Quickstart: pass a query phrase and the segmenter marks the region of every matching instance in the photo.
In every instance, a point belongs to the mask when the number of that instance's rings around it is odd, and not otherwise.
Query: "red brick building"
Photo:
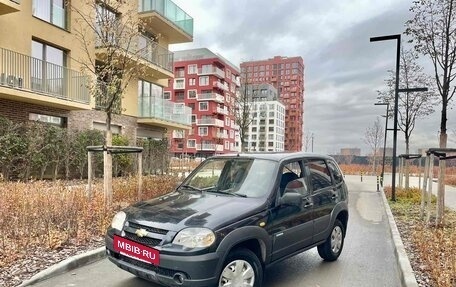
[[[217,154],[228,153],[237,151],[236,144],[236,134],[238,129],[234,122],[235,118],[232,112],[235,101],[236,93],[240,85],[240,76],[239,69],[227,60],[205,48],[186,50],[174,52],[174,78],[164,93],[164,98],[177,103],[183,103],[192,109],[192,128],[188,130],[174,131],[170,136],[171,150],[176,156],[187,155],[205,157]]]
[[[304,65],[302,57],[288,57],[276,56],[272,59],[244,62],[240,64],[241,69],[242,81],[252,84],[266,83],[270,83],[278,90],[279,98],[284,105],[286,110],[285,121],[285,151],[301,151],[303,144],[303,123],[304,101]]]

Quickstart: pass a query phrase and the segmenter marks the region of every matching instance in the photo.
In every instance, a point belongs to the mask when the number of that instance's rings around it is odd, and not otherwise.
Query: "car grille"
[[[168,231],[166,230],[161,229],[152,227],[146,226],[131,222],[128,222],[129,226],[135,229],[144,229],[148,231],[149,232],[164,235],[166,235]]]
[[[180,271],[164,268],[157,266],[128,257],[123,255],[119,255],[119,259],[125,262],[139,267],[145,269],[153,271],[157,273],[158,274],[172,278],[177,272],[184,274],[187,279],[191,279],[190,278],[187,273]]]
[[[135,234],[129,232],[125,232],[125,238],[147,246],[151,246],[151,247],[156,246],[161,243],[161,239],[159,239],[148,237],[140,237]]]

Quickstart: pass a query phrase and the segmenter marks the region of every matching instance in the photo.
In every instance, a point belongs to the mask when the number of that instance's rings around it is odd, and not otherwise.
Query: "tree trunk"
[[[439,160],[439,176],[438,180],[437,203],[436,225],[443,225],[444,223],[445,196],[445,183],[446,161],[444,160]],[[446,148],[447,144],[447,137],[446,130],[445,132],[441,132],[440,137],[440,148]]]
[[[408,190],[409,188],[409,176],[410,168],[409,170],[410,162],[408,159],[404,158],[404,166],[405,184],[405,190]],[[409,154],[409,137],[406,137],[405,142],[406,140],[406,154]]]
[[[105,150],[103,153],[104,165],[103,173],[104,173],[104,185],[105,202],[107,206],[111,206],[112,204],[112,155]],[[107,130],[105,134],[105,147],[108,147],[112,146],[112,132],[110,129],[110,124],[108,124],[108,126]]]

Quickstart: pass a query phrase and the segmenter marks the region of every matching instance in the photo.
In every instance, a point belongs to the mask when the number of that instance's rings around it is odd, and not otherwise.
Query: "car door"
[[[277,193],[277,199],[275,205],[271,210],[271,220],[267,227],[267,229],[273,240],[273,245],[272,260],[276,260],[293,253],[311,244],[312,244],[313,225],[312,220],[312,203],[307,180],[305,179],[302,161],[290,161],[283,165],[279,176],[280,180],[280,184]],[[294,192],[299,199],[296,204],[287,204],[280,201],[286,192]],[[299,188],[291,188],[291,186],[298,184]]]
[[[331,213],[336,204],[337,200],[338,200],[337,193],[334,186],[329,168],[324,159],[310,159],[305,163],[305,167],[310,176],[310,183],[312,191],[313,212],[314,228],[314,237],[313,241],[317,242],[324,239],[327,235],[327,231],[330,227],[331,217]]]

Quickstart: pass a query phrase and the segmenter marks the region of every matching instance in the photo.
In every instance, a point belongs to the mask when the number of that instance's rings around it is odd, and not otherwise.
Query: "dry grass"
[[[396,193],[397,202],[389,202],[395,218],[414,270],[421,286],[451,287],[456,286],[456,212],[447,210],[445,214],[445,225],[442,227],[427,226],[419,217],[421,195],[419,189],[407,190],[399,189]],[[391,189],[387,189],[389,193]]]
[[[51,183],[42,181],[30,183],[0,183],[0,244],[0,268],[6,267],[12,262],[26,257],[28,251],[38,247],[50,250],[56,250],[72,245],[83,245],[96,238],[102,238],[115,212],[121,208],[137,200],[137,183],[135,178],[115,179],[113,185],[114,195],[113,206],[109,208],[105,206],[103,197],[102,184],[95,184],[93,197],[89,200],[86,195],[85,185],[68,186],[63,182],[55,182]],[[144,189],[143,194],[145,198],[151,198],[170,191],[175,186],[176,178],[167,176],[150,176],[143,178]]]

